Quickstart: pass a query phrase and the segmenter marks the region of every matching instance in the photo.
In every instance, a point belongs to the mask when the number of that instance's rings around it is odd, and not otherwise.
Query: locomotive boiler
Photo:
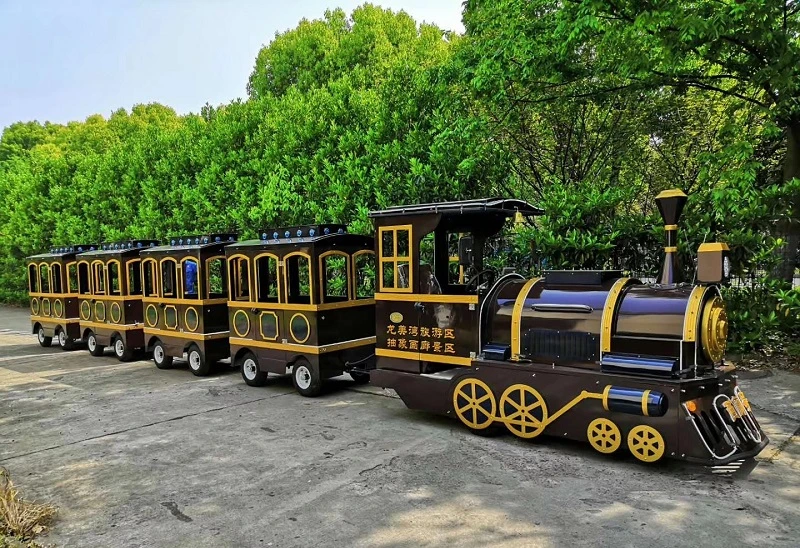
[[[373,213],[379,233],[393,236],[378,249],[381,266],[403,264],[407,287],[392,286],[387,294],[376,293],[378,370],[373,375],[375,383],[395,389],[409,407],[455,416],[476,433],[486,434],[504,427],[521,438],[533,438],[543,433],[588,442],[598,451],[611,454],[625,445],[636,458],[649,463],[668,456],[715,465],[757,454],[768,442],[737,383],[734,368],[723,361],[729,327],[720,288],[730,274],[728,247],[722,243],[704,243],[699,249],[694,283],[682,283],[677,262],[677,229],[687,197],[681,190],[664,191],[656,198],[665,228],[664,262],[657,283],[646,283],[615,270],[591,271],[548,271],[530,280],[512,272],[501,276],[483,265],[481,243],[500,230],[506,218],[540,213],[524,201],[504,200],[400,207]],[[454,233],[459,237],[459,265],[476,274],[460,285],[443,266],[447,256],[434,249],[433,264],[425,264],[418,249],[422,238],[433,232],[433,243],[446,245]],[[427,333],[451,333],[450,353],[435,353],[422,337],[417,343],[393,335],[418,330]],[[402,229],[408,241],[401,255],[394,241]]]

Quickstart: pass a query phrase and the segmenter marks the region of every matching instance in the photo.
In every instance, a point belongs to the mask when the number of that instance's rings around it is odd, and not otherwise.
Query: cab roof
[[[382,210],[370,211],[369,216],[373,218],[412,215],[435,214],[453,215],[486,213],[495,215],[499,214],[509,218],[520,212],[524,216],[531,216],[542,215],[544,211],[523,200],[503,198],[487,198],[485,199],[478,199],[410,205],[393,206]]]

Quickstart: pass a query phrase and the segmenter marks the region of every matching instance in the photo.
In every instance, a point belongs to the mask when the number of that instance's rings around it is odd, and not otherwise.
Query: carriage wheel
[[[665,444],[662,436],[655,428],[645,425],[638,425],[631,430],[628,436],[628,446],[633,455],[640,460],[646,462],[654,462],[660,459],[663,455],[665,451]]]
[[[538,436],[545,428],[548,416],[548,412],[543,398],[539,392],[528,385],[520,384],[515,384],[506,389],[500,398],[500,414],[507,428],[518,437],[529,439]]]
[[[488,428],[494,422],[496,411],[496,401],[490,387],[481,380],[473,378],[467,378],[458,383],[453,392],[453,407],[460,420],[471,429],[480,430]]]
[[[609,454],[614,452],[620,447],[622,440],[622,436],[620,430],[614,422],[604,418],[599,418],[592,421],[587,428],[587,436],[590,443],[596,450],[602,453]]]

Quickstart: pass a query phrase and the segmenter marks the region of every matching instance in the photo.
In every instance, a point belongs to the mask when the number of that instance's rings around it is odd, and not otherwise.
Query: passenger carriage
[[[122,361],[131,360],[136,350],[144,349],[142,294],[142,283],[139,254],[144,249],[158,245],[155,240],[131,240],[120,242],[103,244],[98,247],[77,255],[79,321],[81,335],[86,341],[89,352],[94,356],[103,356],[105,347],[111,346],[116,357]]]
[[[267,380],[268,374],[292,374],[296,389],[301,395],[314,396],[320,392],[323,380],[349,372],[356,382],[367,382],[374,362],[375,325],[373,292],[374,264],[374,238],[347,233],[344,225],[310,225],[261,231],[260,239],[231,244],[225,248],[228,265],[230,342],[232,359],[248,385],[261,387]]]
[[[225,247],[236,241],[236,234],[210,234],[175,237],[170,239],[167,245],[149,248],[141,252],[141,264],[143,284],[144,328],[146,349],[152,352],[154,362],[159,369],[167,369],[173,365],[173,359],[186,355],[191,372],[199,376],[209,374],[214,363],[230,356],[228,316],[228,291]]]
[[[49,253],[35,255],[27,258],[28,284],[30,303],[32,332],[36,334],[40,345],[46,347],[50,346],[54,337],[57,341],[62,350],[70,350],[82,339],[79,321],[78,303],[79,283],[76,255],[86,250],[93,249],[95,245],[78,245],[53,248]]]
[[[666,255],[659,284],[645,284],[618,271],[552,271],[528,280],[515,272],[498,272],[486,266],[483,255],[486,239],[498,233],[509,217],[539,215],[537,208],[517,200],[480,200],[396,207],[371,213],[377,233],[379,286],[376,296],[376,369],[372,374],[372,384],[395,389],[408,407],[456,417],[474,432],[486,434],[504,428],[526,440],[544,434],[588,442],[600,453],[613,453],[625,445],[635,457],[647,463],[670,457],[711,464],[722,464],[757,454],[768,442],[737,382],[733,368],[723,361],[728,322],[718,286],[729,277],[727,245],[707,242],[698,249],[697,284],[680,284],[675,260],[677,223],[687,198],[681,191],[666,191],[657,200],[665,223]],[[454,247],[467,279],[460,281],[450,259]]]

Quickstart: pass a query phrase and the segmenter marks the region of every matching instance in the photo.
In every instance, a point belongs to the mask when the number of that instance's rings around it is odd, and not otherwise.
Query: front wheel
[[[103,356],[105,348],[104,346],[99,345],[96,336],[93,332],[89,332],[87,339],[87,347],[89,351],[92,356],[97,357]]]
[[[158,369],[168,369],[172,367],[173,363],[173,357],[167,354],[164,346],[161,341],[157,341],[153,347],[152,353],[153,355],[153,360],[155,364]]]
[[[268,373],[259,370],[257,359],[252,353],[247,352],[238,359],[238,363],[243,379],[247,385],[257,387],[264,386],[268,379]]]
[[[113,346],[114,352],[116,356],[120,361],[125,362],[132,360],[133,353],[131,349],[126,345],[122,337],[117,337],[114,341]]]
[[[293,367],[292,374],[294,385],[298,393],[306,397],[314,397],[320,394],[322,386],[322,381],[318,367],[311,364],[303,358],[300,358]]]
[[[205,376],[209,374],[211,368],[209,363],[206,362],[205,358],[200,350],[196,345],[192,345],[189,349],[188,354],[188,361],[190,369],[195,376]]]
[[[52,342],[52,337],[45,336],[44,327],[39,327],[37,334],[38,341],[41,347],[50,347]]]
[[[66,330],[60,329],[58,333],[57,338],[59,346],[63,350],[72,350],[74,347],[74,340],[67,335]]]

